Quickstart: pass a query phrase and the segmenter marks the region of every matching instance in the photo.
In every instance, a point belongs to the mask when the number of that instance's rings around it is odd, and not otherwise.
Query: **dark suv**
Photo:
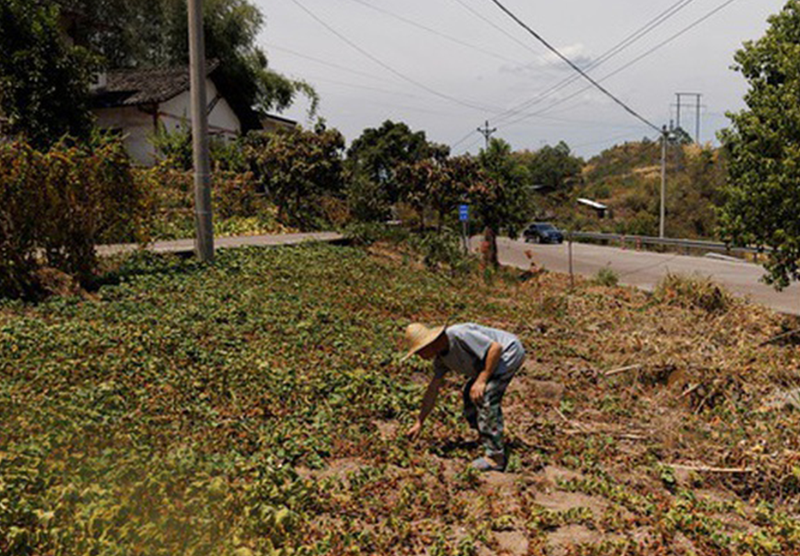
[[[533,223],[526,228],[523,233],[523,236],[526,242],[543,243],[562,243],[564,239],[563,233],[550,224],[548,223]]]

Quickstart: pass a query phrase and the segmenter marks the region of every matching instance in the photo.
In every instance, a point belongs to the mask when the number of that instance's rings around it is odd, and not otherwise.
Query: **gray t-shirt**
[[[495,376],[500,376],[510,370],[514,371],[522,363],[525,353],[520,340],[514,335],[504,331],[471,323],[453,325],[447,328],[446,332],[449,342],[449,350],[445,353],[436,357],[434,361],[434,369],[436,377],[441,377],[449,370],[460,372],[469,378],[474,378],[484,370],[486,355],[492,343],[497,342],[501,347],[502,351],[500,361],[495,372]]]

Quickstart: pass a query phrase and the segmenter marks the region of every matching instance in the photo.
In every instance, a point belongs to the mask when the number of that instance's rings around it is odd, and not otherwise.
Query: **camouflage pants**
[[[478,404],[473,403],[470,397],[470,391],[476,379],[469,380],[465,385],[463,391],[464,415],[471,427],[479,432],[487,456],[503,458],[504,454],[503,433],[503,417],[501,403],[507,387],[518,368],[509,369],[502,365],[498,367],[498,371],[503,370],[502,374],[497,372],[488,382],[483,398]]]

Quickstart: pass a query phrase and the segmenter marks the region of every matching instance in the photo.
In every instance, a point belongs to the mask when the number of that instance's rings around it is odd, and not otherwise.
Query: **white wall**
[[[150,142],[155,129],[154,118],[152,114],[147,114],[138,107],[121,107],[115,108],[94,109],[93,112],[97,119],[97,127],[108,130],[120,130],[124,136],[124,143],[129,154],[136,163],[148,166],[154,165],[154,150]]]
[[[136,163],[147,166],[153,165],[155,161],[155,151],[150,140],[156,131],[156,125],[152,114],[147,114],[137,107],[121,107],[117,108],[94,109],[98,127],[106,129],[121,129],[125,135],[125,144],[129,153]],[[158,121],[169,133],[178,130],[183,126],[191,128],[190,93],[186,91],[158,106]],[[241,125],[233,110],[225,99],[219,99],[209,116],[209,131],[212,136],[221,136],[232,140],[241,133]],[[206,79],[207,102],[211,103],[218,93],[217,88],[211,80]]]
[[[160,105],[159,109],[161,122],[170,131],[180,128],[183,122],[190,127],[191,123],[191,104],[190,93],[187,91]],[[209,116],[209,132],[213,135],[221,135],[233,139],[241,133],[241,125],[237,117],[225,98],[218,100]],[[209,105],[216,97],[219,91],[211,80],[207,79],[206,83],[207,91],[207,101]]]

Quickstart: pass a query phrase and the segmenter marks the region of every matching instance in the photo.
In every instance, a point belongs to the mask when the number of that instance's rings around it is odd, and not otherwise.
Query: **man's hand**
[[[406,436],[412,441],[416,441],[419,437],[421,433],[422,428],[422,424],[419,420],[407,431]]]
[[[479,379],[475,381],[470,390],[470,398],[475,405],[481,403],[487,386],[486,382]]]

